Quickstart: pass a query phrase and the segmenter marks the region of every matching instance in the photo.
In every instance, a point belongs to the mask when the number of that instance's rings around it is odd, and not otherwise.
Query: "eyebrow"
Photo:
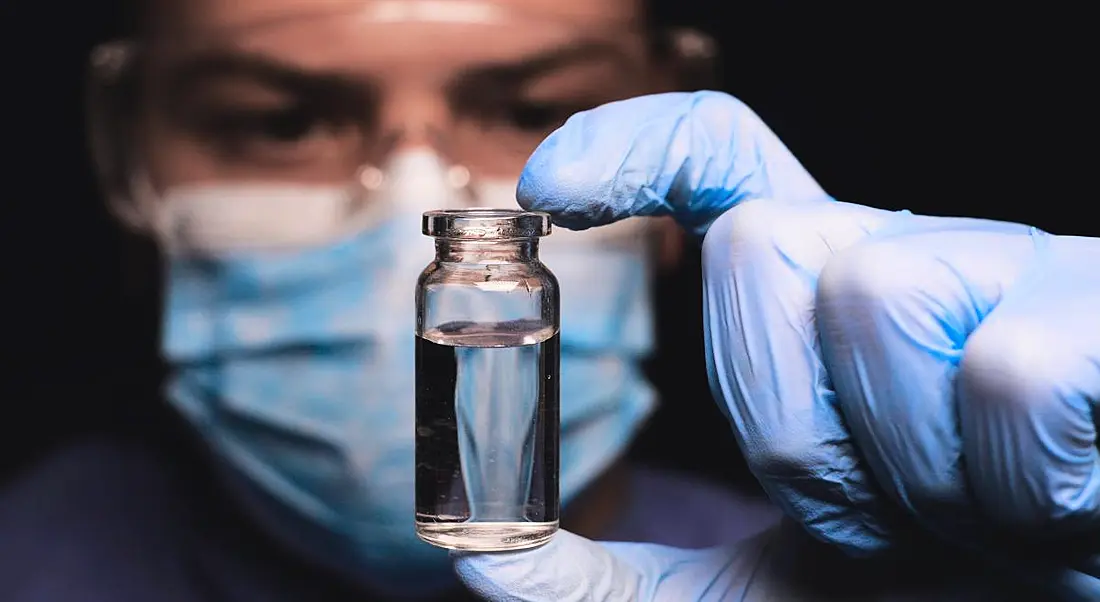
[[[609,60],[623,63],[627,62],[627,57],[618,46],[604,42],[580,41],[529,57],[523,58],[516,62],[477,67],[464,72],[457,77],[455,81],[465,87],[470,85],[501,86],[513,87],[537,77],[575,64],[600,60]]]
[[[247,78],[269,86],[322,96],[331,93],[344,94],[371,95],[375,91],[373,86],[341,72],[308,70],[262,55],[235,51],[231,52],[210,52],[189,59],[175,69],[169,81],[169,91],[176,96],[186,94],[192,87],[206,80],[234,77]]]
[[[175,68],[168,82],[168,90],[172,98],[182,98],[197,85],[206,80],[234,77],[248,78],[262,84],[316,97],[352,95],[371,98],[377,95],[376,86],[340,71],[321,71],[305,69],[264,55],[237,51],[213,51],[190,58]],[[605,42],[580,41],[527,57],[514,62],[475,67],[460,74],[448,88],[453,92],[475,89],[512,89],[536,77],[579,63],[610,59],[615,62],[626,62],[627,58],[619,47]]]

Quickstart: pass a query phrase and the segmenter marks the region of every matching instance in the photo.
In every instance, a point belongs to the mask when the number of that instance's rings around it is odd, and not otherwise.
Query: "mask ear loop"
[[[148,217],[135,206],[130,179],[126,174],[127,154],[122,148],[120,130],[125,128],[120,103],[125,93],[133,91],[133,78],[130,74],[133,62],[133,47],[129,42],[117,41],[96,47],[91,54],[86,84],[85,107],[91,157],[96,173],[112,214],[130,229],[144,233],[149,231]]]
[[[137,81],[135,70],[137,46],[130,41],[115,41],[96,47],[92,52],[86,86],[86,116],[91,158],[110,212],[127,228],[139,234],[156,236],[168,242],[174,238],[169,230],[171,221],[158,202],[158,195],[147,175],[131,169],[136,164],[132,156],[133,150],[124,142],[132,126],[127,118],[136,93]]]

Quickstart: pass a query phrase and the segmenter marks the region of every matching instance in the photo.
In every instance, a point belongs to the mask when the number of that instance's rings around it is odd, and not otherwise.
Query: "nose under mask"
[[[451,186],[445,165],[429,151],[399,155],[387,168],[383,191],[371,196],[369,206],[350,211],[345,189],[291,189],[266,185],[175,189],[159,200],[168,255],[163,352],[172,368],[166,396],[221,458],[230,489],[264,528],[303,556],[347,574],[380,591],[430,594],[454,585],[448,555],[419,541],[413,532],[414,424],[414,288],[419,272],[434,258],[433,240],[420,234],[420,216],[425,210],[473,206],[515,207],[515,182],[476,182],[473,196]],[[561,373],[561,497],[566,506],[622,453],[654,406],[654,395],[638,364],[652,346],[644,229],[633,225],[614,234],[568,233],[552,244],[560,229],[543,241],[542,259],[558,277],[562,289]]]

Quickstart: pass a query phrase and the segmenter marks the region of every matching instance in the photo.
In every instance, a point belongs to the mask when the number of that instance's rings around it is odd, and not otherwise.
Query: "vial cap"
[[[437,210],[424,212],[422,222],[422,234],[435,237],[468,240],[494,240],[539,237],[549,235],[551,231],[551,220],[549,214],[541,212],[488,208],[472,208],[456,210]]]

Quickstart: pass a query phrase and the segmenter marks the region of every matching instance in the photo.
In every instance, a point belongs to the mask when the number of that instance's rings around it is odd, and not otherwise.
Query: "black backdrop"
[[[889,208],[948,215],[969,215],[1023,221],[1058,233],[1100,234],[1085,158],[1095,154],[1086,131],[1083,95],[1095,70],[1085,68],[1084,39],[1072,25],[1080,16],[1035,13],[1032,5],[1020,5],[1018,13],[947,10],[928,3],[905,2],[860,9],[785,1],[669,3],[668,19],[705,26],[722,46],[722,86],[754,107],[836,198]],[[54,445],[120,419],[142,428],[140,415],[122,414],[148,402],[156,386],[155,340],[157,298],[151,282],[124,283],[123,251],[133,246],[112,225],[99,203],[85,156],[81,100],[82,77],[90,44],[114,28],[118,16],[97,0],[62,2],[0,0],[0,133],[0,192],[3,206],[2,357],[0,371],[0,476],[25,465]],[[649,368],[666,401],[633,453],[649,461],[745,483],[746,476],[725,422],[710,400],[703,363],[698,248],[691,245],[683,269],[658,281],[660,352]]]

